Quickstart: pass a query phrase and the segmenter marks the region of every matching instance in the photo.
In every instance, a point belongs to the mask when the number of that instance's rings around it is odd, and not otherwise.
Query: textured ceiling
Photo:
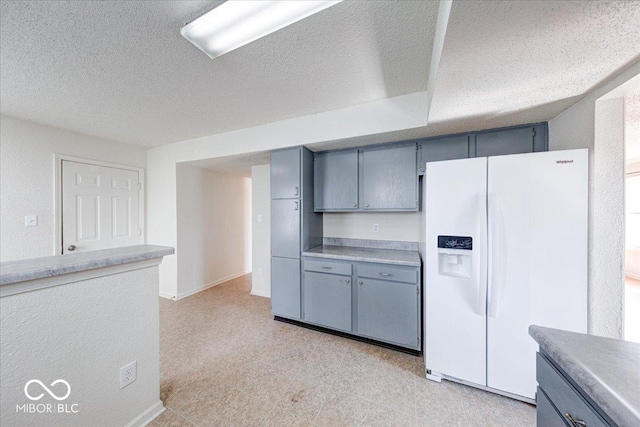
[[[212,60],[179,35],[180,27],[220,3],[208,1],[102,1],[63,2],[57,1],[27,2],[2,1],[0,28],[0,105],[2,113],[109,139],[150,147],[350,106],[381,99],[425,90],[438,8],[438,2],[383,1],[346,1],[223,56]]]
[[[429,116],[427,135],[436,135],[549,120],[568,107],[591,88],[640,55],[640,1],[454,1],[452,8]]]
[[[188,162],[184,162],[189,165],[228,174],[251,178],[252,174],[251,167],[255,165],[262,165],[269,164],[270,160],[270,155],[269,151],[260,151],[246,154],[214,158]]]

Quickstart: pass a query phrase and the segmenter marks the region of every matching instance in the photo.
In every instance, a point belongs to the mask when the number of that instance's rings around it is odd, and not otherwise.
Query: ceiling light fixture
[[[249,43],[343,1],[327,1],[313,0],[291,1],[263,0],[255,1],[229,0],[181,28],[181,35],[187,39],[211,58],[215,58]]]

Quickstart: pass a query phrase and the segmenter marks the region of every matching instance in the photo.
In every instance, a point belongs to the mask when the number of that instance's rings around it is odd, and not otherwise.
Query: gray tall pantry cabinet
[[[315,213],[313,207],[313,153],[304,147],[295,147],[271,152],[271,265],[271,310],[273,315],[295,320],[302,320],[301,252],[322,244],[322,214]]]

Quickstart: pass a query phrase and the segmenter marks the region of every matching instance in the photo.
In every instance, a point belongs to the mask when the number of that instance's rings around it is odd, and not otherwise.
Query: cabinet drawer
[[[327,260],[314,260],[304,259],[304,270],[308,271],[325,273],[343,275],[352,275],[352,265],[349,263],[343,263]]]
[[[589,427],[606,427],[607,425],[594,411],[591,407],[563,377],[561,373],[554,367],[538,352],[536,358],[537,379],[540,386],[559,413],[566,418],[570,416],[575,420],[581,420]]]
[[[400,282],[413,283],[418,283],[418,271],[415,269],[379,264],[373,264],[371,265],[359,265],[357,273],[358,277],[361,277]]]
[[[537,419],[537,425],[547,427],[566,427],[566,424],[562,415],[558,413],[556,409],[548,399],[542,388],[538,387],[537,392],[537,407],[536,411]]]

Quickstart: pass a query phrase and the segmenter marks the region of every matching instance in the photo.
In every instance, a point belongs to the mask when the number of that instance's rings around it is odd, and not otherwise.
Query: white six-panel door
[[[139,228],[139,195],[140,187],[139,173],[135,171],[94,165],[64,160],[62,164],[62,243],[63,253],[76,252],[125,246],[138,244],[141,232]]]
[[[487,387],[534,399],[536,390],[535,363],[536,343],[528,334],[528,327],[532,324],[584,333],[587,331],[587,178],[588,158],[587,149],[491,157],[488,161],[488,215],[489,255],[487,337]]]
[[[425,171],[423,200],[425,213],[424,260],[424,328],[425,340],[424,353],[426,369],[452,377],[482,385],[486,384],[486,182],[487,158],[474,158],[468,159],[428,163]],[[472,273],[470,278],[441,275],[438,254],[438,235],[473,237],[473,248],[471,252]]]

